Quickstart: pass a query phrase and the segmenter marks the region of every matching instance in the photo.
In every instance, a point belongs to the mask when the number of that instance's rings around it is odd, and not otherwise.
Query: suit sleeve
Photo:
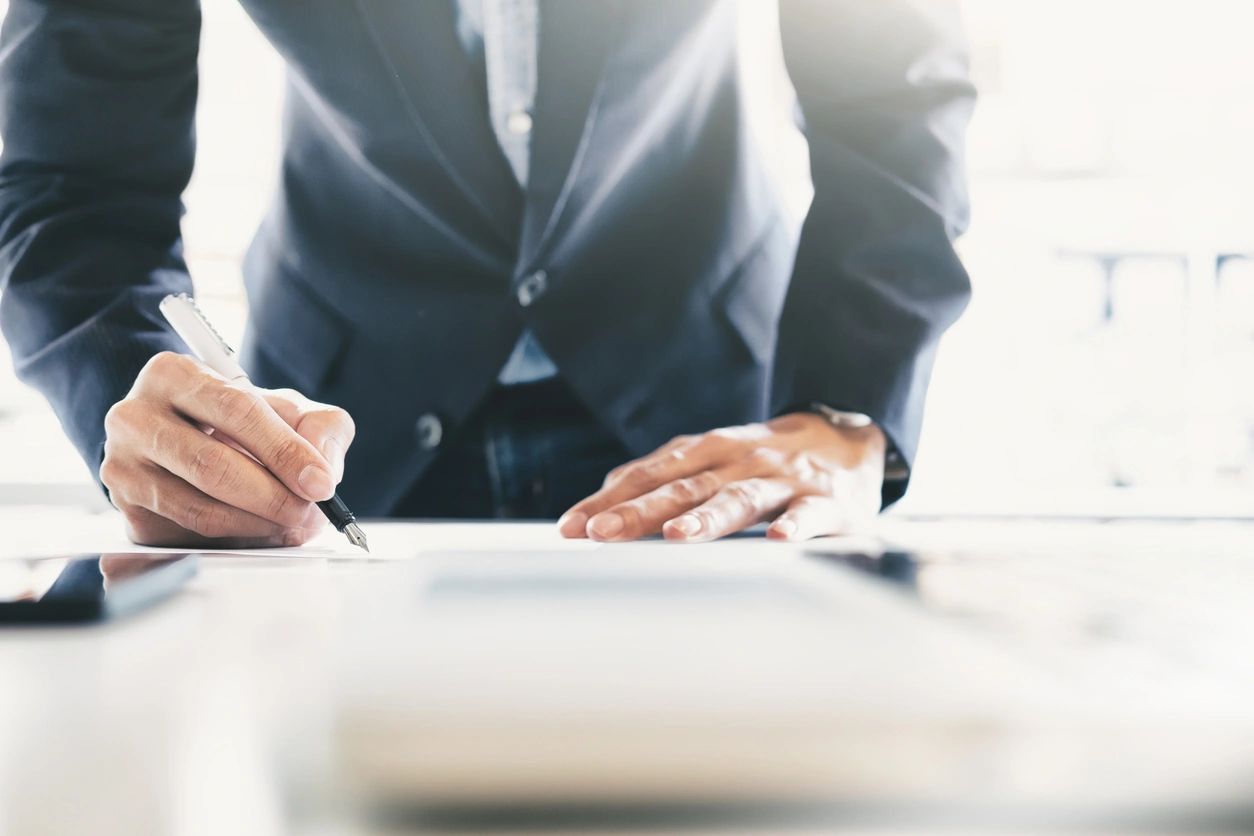
[[[781,34],[786,66],[795,87],[809,145],[815,195],[801,235],[793,276],[781,320],[773,402],[781,410],[814,402],[871,416],[908,467],[914,461],[926,392],[939,336],[959,317],[969,297],[969,281],[952,245],[967,223],[968,207],[963,168],[963,137],[975,97],[954,3],[942,0],[780,0]],[[904,494],[905,482],[885,483],[886,505]]]
[[[70,438],[96,477],[103,451],[103,417],[111,405],[125,395],[145,362],[156,352],[183,346],[161,319],[157,304],[166,293],[191,290],[180,239],[181,195],[192,173],[200,12],[196,0],[11,0],[0,38],[0,327],[9,343],[17,376],[45,394]]]

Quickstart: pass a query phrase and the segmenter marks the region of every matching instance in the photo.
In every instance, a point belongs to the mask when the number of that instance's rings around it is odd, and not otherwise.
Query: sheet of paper
[[[535,551],[582,552],[606,547],[588,540],[569,540],[561,537],[552,523],[518,522],[426,522],[367,520],[360,522],[372,548],[369,554],[356,548],[330,526],[309,543],[299,547],[221,551],[222,555],[243,554],[276,558],[380,561],[409,560],[431,552],[466,551]],[[0,508],[0,525],[5,526],[6,536],[0,544],[0,559],[45,557],[77,553],[131,552],[171,553],[189,550],[135,546],[126,537],[121,518],[116,512],[90,513],[55,507],[19,508]],[[656,547],[735,552],[762,546],[763,538],[759,532],[710,544],[676,546],[655,539]],[[879,542],[873,538],[843,538],[823,540],[823,548],[856,551],[876,548]],[[204,554],[216,551],[197,549]]]

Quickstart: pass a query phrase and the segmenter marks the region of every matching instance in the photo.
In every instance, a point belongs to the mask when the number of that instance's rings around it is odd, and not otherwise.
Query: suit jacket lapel
[[[595,120],[597,104],[606,58],[619,30],[623,14],[619,0],[540,0],[538,78],[529,180],[522,228],[521,267],[531,268],[559,223],[582,160],[582,146],[589,140]]]
[[[459,191],[472,204],[511,249],[517,246],[522,208],[522,192],[492,132],[481,74],[477,73],[457,36],[454,0],[357,0],[358,8],[408,104],[408,114],[398,114],[398,118],[410,118]]]

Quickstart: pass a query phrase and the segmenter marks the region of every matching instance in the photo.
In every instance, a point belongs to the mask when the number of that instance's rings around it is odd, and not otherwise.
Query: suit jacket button
[[[538,270],[525,277],[518,285],[516,289],[516,298],[521,306],[528,307],[544,293],[547,287],[548,277],[544,270]]]
[[[443,432],[442,423],[436,414],[428,413],[419,417],[415,426],[415,430],[419,446],[424,450],[432,450],[439,446],[442,440]]]

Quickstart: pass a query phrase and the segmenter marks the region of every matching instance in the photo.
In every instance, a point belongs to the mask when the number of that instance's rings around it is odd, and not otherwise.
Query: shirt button
[[[420,448],[424,450],[433,450],[442,442],[443,431],[442,423],[436,414],[428,413],[419,417],[415,426],[415,431]]]
[[[531,132],[533,125],[533,119],[530,113],[522,108],[508,113],[506,120],[506,127],[509,133],[516,135],[524,135]]]
[[[518,285],[516,291],[516,298],[521,306],[528,307],[544,293],[547,287],[548,276],[544,270],[539,270],[525,277]]]

